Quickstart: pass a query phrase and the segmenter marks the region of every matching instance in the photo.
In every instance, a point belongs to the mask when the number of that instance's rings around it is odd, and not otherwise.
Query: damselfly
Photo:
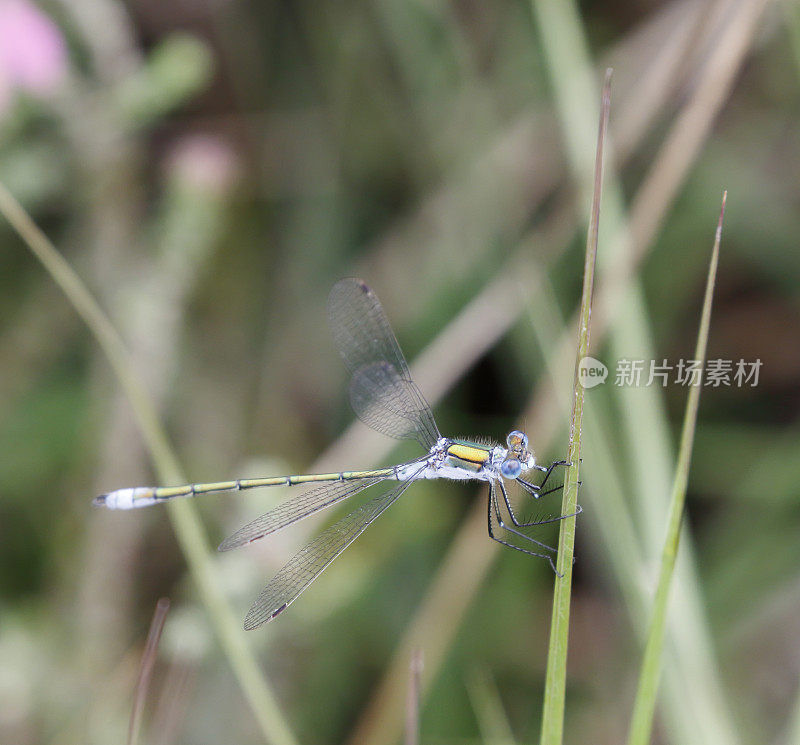
[[[555,549],[524,531],[574,515],[549,517],[528,521],[517,519],[504,482],[513,480],[529,495],[537,499],[562,487],[544,488],[553,470],[566,462],[557,460],[546,467],[537,464],[525,434],[516,430],[507,435],[506,446],[441,436],[428,404],[414,381],[383,309],[374,293],[360,280],[350,278],[339,281],[330,292],[328,314],[336,344],[352,374],[349,391],[352,405],[359,418],[378,432],[397,439],[416,439],[426,452],[419,458],[387,468],[308,475],[295,475],[160,487],[135,487],[116,490],[95,498],[94,504],[120,510],[149,506],[180,497],[272,486],[323,483],[282,504],[241,528],[218,547],[224,551],[251,543],[375,485],[396,481],[381,493],[321,533],[291,559],[266,586],[248,612],[244,625],[247,630],[256,628],[285,610],[342,551],[346,548],[416,480],[440,478],[489,482],[488,531],[492,539],[522,552],[547,559],[555,572]],[[533,470],[545,473],[539,485],[526,480],[523,475]]]

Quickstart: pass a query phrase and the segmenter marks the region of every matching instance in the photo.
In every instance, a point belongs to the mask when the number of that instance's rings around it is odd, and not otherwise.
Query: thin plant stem
[[[698,67],[696,87],[674,123],[649,173],[637,191],[627,228],[622,187],[612,179],[606,185],[604,200],[604,245],[599,268],[601,283],[594,310],[594,334],[612,322],[608,354],[611,359],[634,356],[643,359],[654,359],[653,344],[642,286],[632,271],[652,245],[652,241],[709,132],[721,105],[729,96],[736,73],[752,44],[767,0],[753,0],[743,3],[731,3],[720,30],[711,36],[711,46]],[[735,743],[740,739],[723,688],[699,587],[691,541],[683,548],[689,559],[676,567],[681,577],[679,589],[685,612],[670,620],[668,632],[675,649],[665,668],[665,723],[673,740]],[[642,546],[643,565],[657,566],[674,466],[663,396],[656,387],[614,387],[622,424],[619,430],[632,457],[623,459],[637,493],[648,493],[648,501],[617,517],[627,522],[631,517]],[[576,119],[574,101],[587,100],[590,76],[575,68],[582,58],[584,67],[590,67],[587,43],[580,32],[576,3],[553,0],[533,0],[540,26],[545,60],[552,71],[553,86],[564,124],[565,138],[579,185],[585,184],[587,168],[586,117]],[[649,599],[641,593],[641,563],[624,566],[619,557],[615,516],[605,503],[594,523],[601,526],[611,563],[623,572],[618,575],[624,587],[631,588],[633,620],[644,638],[649,617]],[[538,393],[546,395],[544,385]]]
[[[169,598],[162,598],[158,601],[151,623],[142,657],[140,672],[136,688],[129,726],[128,745],[138,745],[139,736],[144,710],[144,706],[155,663],[159,643],[170,605]]]
[[[467,678],[465,682],[482,742],[497,745],[517,745],[495,681],[488,670],[481,668],[476,668]]]
[[[160,479],[165,482],[183,482],[184,478],[150,399],[136,374],[125,346],[111,323],[81,279],[10,192],[0,182],[0,210],[63,292],[89,328],[108,360],[129,400],[143,439]],[[296,741],[266,680],[259,670],[245,640],[243,632],[218,582],[214,572],[207,538],[194,506],[188,501],[177,500],[166,506],[182,551],[223,650],[259,725],[266,741],[278,745],[295,745]]]
[[[679,545],[681,525],[693,445],[702,381],[697,381],[690,389],[687,401],[670,503],[667,531],[663,549],[651,623],[644,652],[627,745],[646,745],[650,740],[660,674],[670,589]],[[704,366],[724,213],[727,191],[723,198],[708,274],[700,326],[694,357],[700,364],[700,370]]]
[[[424,658],[422,649],[417,648],[412,655],[409,666],[409,676],[406,707],[405,745],[420,745],[420,701],[421,677],[424,666]]]
[[[597,250],[602,179],[603,151],[610,107],[610,87],[612,70],[607,69],[602,94],[602,105],[597,142],[592,208],[587,239],[579,327],[579,338],[575,366],[574,393],[568,454],[569,465],[566,472],[563,492],[562,515],[573,515],[562,520],[560,527],[557,566],[546,675],[541,735],[541,745],[559,745],[563,739],[569,623],[571,595],[571,584],[575,534],[581,446],[581,432],[585,391],[579,379],[579,363],[589,353],[591,306]]]

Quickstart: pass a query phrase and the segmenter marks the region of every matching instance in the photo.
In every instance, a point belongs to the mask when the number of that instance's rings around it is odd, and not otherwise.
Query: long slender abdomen
[[[311,483],[391,476],[395,474],[394,468],[366,471],[350,471],[320,474],[307,474],[249,479],[241,479],[232,481],[189,484],[171,487],[135,487],[119,489],[99,496],[93,501],[95,505],[117,510],[126,510],[149,506],[181,497],[187,498],[209,493],[232,491],[273,486],[288,486]]]

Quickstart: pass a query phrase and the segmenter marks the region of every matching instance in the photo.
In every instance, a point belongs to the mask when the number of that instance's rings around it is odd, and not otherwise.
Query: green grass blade
[[[637,265],[650,247],[712,128],[713,122],[731,91],[742,62],[752,45],[766,3],[762,0],[739,6],[699,70],[698,86],[677,117],[632,204],[628,219],[623,190],[611,173],[604,190],[603,252],[599,258],[598,277],[605,292],[598,295],[594,314],[602,326],[610,323],[607,358],[653,359],[656,353],[642,284],[635,275]],[[634,484],[634,494],[649,493],[647,504],[629,502],[625,523],[632,517],[637,538],[642,543],[641,562],[628,566],[620,559],[616,528],[610,509],[592,510],[592,520],[600,527],[612,566],[619,570],[618,579],[630,594],[632,619],[644,643],[650,614],[650,597],[644,598],[641,585],[642,566],[657,568],[675,461],[663,393],[655,387],[616,387],[612,394],[623,417],[619,433],[624,439],[614,451],[629,472],[621,485]],[[669,738],[681,743],[736,743],[741,739],[724,688],[702,599],[699,577],[689,537],[684,531],[684,560],[676,567],[680,580],[675,599],[682,604],[682,614],[671,616],[667,631],[675,650],[665,665],[664,719]],[[550,75],[566,147],[580,194],[585,194],[591,145],[587,140],[590,117],[576,117],[577,103],[591,98],[592,67],[586,31],[582,30],[575,2],[556,0],[532,0],[541,40],[542,55]],[[599,471],[590,477],[593,490],[602,479]],[[582,445],[586,449],[594,438],[588,436]],[[604,484],[603,500],[610,485]]]
[[[563,492],[562,515],[572,515],[576,512],[581,448],[581,432],[585,390],[578,380],[579,361],[589,354],[591,307],[598,238],[600,199],[602,190],[603,149],[610,105],[610,87],[611,71],[608,69],[603,87],[602,102],[595,163],[595,175],[591,217],[588,230],[579,326],[579,338],[575,366],[574,393],[568,456],[571,465],[567,468]],[[558,745],[562,742],[565,698],[572,569],[576,520],[574,516],[562,520],[560,526],[557,566],[547,665],[541,734],[541,745]]]
[[[783,737],[778,740],[779,743],[787,745],[794,743],[800,742],[800,700],[796,701]]]
[[[475,668],[465,681],[467,691],[480,734],[480,741],[487,745],[517,745],[511,726],[504,708],[496,682],[488,670],[481,668]]]
[[[129,400],[144,441],[160,479],[166,482],[181,482],[185,480],[148,396],[132,367],[126,348],[113,326],[80,278],[9,191],[0,183],[0,210],[63,292],[89,328],[109,361]],[[297,742],[284,718],[269,685],[260,672],[244,638],[244,633],[214,574],[207,538],[194,506],[188,501],[170,502],[168,512],[181,548],[224,652],[267,742],[277,745],[293,745]]]
[[[660,672],[670,588],[679,546],[680,532],[702,381],[690,388],[682,430],[669,510],[667,533],[663,549],[651,623],[644,653],[627,745],[646,745],[650,740]],[[727,192],[723,195],[722,206],[709,268],[700,326],[694,358],[704,366],[724,211]]]

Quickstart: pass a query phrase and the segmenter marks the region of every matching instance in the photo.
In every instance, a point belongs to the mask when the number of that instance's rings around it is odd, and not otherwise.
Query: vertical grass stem
[[[669,510],[668,526],[661,561],[651,623],[646,643],[628,739],[628,745],[646,745],[650,740],[659,680],[670,589],[679,545],[680,531],[685,500],[702,380],[690,387],[683,424]],[[700,370],[704,368],[713,295],[727,192],[724,192],[709,269],[699,330],[694,359],[700,361]]]
[[[579,480],[581,430],[584,404],[584,389],[579,380],[579,362],[588,355],[590,335],[591,305],[597,249],[602,178],[603,152],[610,106],[611,69],[606,71],[602,94],[602,103],[596,153],[591,217],[587,238],[582,296],[579,323],[579,338],[575,366],[574,392],[568,454],[569,465],[567,469],[563,493],[562,515],[574,515],[577,510],[577,495]],[[560,522],[559,546],[548,655],[541,733],[541,745],[560,745],[563,738],[569,622],[576,518],[572,516]]]

